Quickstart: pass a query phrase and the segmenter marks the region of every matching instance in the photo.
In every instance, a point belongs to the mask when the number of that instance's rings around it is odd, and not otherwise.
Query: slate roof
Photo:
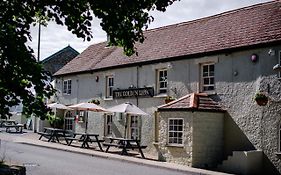
[[[148,64],[152,62],[167,61],[185,58],[193,58],[210,55],[217,53],[249,48],[250,47],[261,47],[265,45],[281,43],[281,1],[277,0],[238,9],[212,16],[187,22],[171,25],[150,30],[144,32],[146,39],[143,44],[137,43],[138,56],[134,55],[130,57],[126,57],[123,53],[122,48],[112,47],[106,49],[106,42],[92,45],[89,47],[77,57],[61,69],[55,75],[60,75],[86,72],[123,66],[127,66],[139,64]]]
[[[68,46],[64,48],[55,53],[41,61],[42,64],[45,70],[49,72],[53,75],[55,73],[70,61],[78,55],[79,55],[79,52],[75,50],[75,49],[70,46]]]
[[[205,93],[192,93],[190,94],[189,94],[171,102],[167,104],[162,105],[158,107],[158,111],[178,111],[176,110],[184,111],[182,110],[191,111],[201,111],[220,112],[224,112],[225,110],[221,108],[221,106],[216,102],[208,95]]]

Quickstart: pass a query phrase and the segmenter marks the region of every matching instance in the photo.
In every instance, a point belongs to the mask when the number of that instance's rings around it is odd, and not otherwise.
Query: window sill
[[[217,94],[215,90],[211,91],[202,91],[202,92],[207,94],[208,95],[216,95]]]
[[[110,98],[108,97],[109,98],[104,97],[104,101],[110,101],[114,99],[111,97]]]
[[[185,146],[181,144],[166,144],[166,147],[172,147],[183,148]]]
[[[277,152],[275,153],[277,156],[281,156],[281,152]]]
[[[165,97],[169,96],[165,93],[166,94],[158,94],[153,97],[157,98]]]

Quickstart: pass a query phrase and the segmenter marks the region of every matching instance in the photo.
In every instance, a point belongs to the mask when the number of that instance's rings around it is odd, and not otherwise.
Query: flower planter
[[[174,100],[172,100],[166,99],[165,102],[165,104],[170,103],[172,101]]]
[[[268,103],[268,99],[266,98],[264,99],[256,99],[257,104],[260,106],[264,106]]]

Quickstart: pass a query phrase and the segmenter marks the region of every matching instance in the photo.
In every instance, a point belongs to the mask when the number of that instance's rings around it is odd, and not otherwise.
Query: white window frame
[[[168,73],[167,68],[162,68],[164,69],[158,69],[157,72],[157,90],[158,94],[166,94],[167,92],[168,78],[167,80],[168,76]],[[166,71],[166,77],[164,76],[160,77],[161,72],[163,72],[165,74]],[[162,88],[161,86],[162,84]]]
[[[213,91],[215,90],[215,63],[203,63],[205,64],[201,64],[201,77],[200,75],[201,83],[201,91],[204,92],[209,91]],[[208,66],[208,70],[207,75],[204,75],[204,67],[207,66]],[[210,68],[211,65],[213,65],[214,67],[213,75],[211,75]],[[204,79],[208,79],[208,83],[206,84],[205,85]],[[213,89],[205,89],[206,86],[206,88],[211,87],[213,87]],[[213,83],[211,83],[211,79],[213,79]]]
[[[70,95],[71,93],[72,84],[72,80],[70,79],[66,80],[64,80],[63,83],[63,94],[66,95]]]
[[[139,141],[140,137],[140,116],[136,115],[130,115],[129,136],[130,139],[138,139]]]
[[[107,76],[106,77],[106,85],[105,94],[105,98],[109,99],[113,98],[113,93],[114,81],[114,77],[113,75],[109,75]],[[110,81],[112,78],[112,82]]]
[[[105,119],[105,136],[108,136],[112,135],[112,116],[114,115],[110,114],[106,114]]]
[[[65,130],[73,131],[74,129],[74,125],[75,121],[74,123],[74,118],[71,113],[72,112],[68,111],[65,116],[65,126],[64,124]]]
[[[182,146],[184,143],[184,119],[182,118],[169,118],[168,121],[168,145],[177,145]],[[181,132],[180,130],[174,130],[175,127],[179,127],[181,126],[178,124],[175,126],[174,124],[171,126],[170,122],[171,120],[175,120],[173,121],[178,120],[178,121],[181,120],[182,122],[182,128]],[[173,133],[181,133],[181,137],[175,137],[173,136],[172,138],[171,135]],[[178,141],[174,142],[175,141],[171,142],[171,139],[175,140],[174,139],[176,138],[177,140]],[[171,127],[174,127],[173,128],[171,131]],[[181,139],[181,143],[179,142]]]

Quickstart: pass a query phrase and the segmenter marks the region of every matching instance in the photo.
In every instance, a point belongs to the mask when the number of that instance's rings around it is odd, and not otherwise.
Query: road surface
[[[75,153],[52,149],[35,146],[4,141],[2,140],[0,151],[0,159],[5,158],[6,161],[11,162],[16,162],[25,165],[27,171],[27,175],[187,175],[187,173],[160,168],[153,167],[131,163],[121,161],[102,158],[79,154]]]

